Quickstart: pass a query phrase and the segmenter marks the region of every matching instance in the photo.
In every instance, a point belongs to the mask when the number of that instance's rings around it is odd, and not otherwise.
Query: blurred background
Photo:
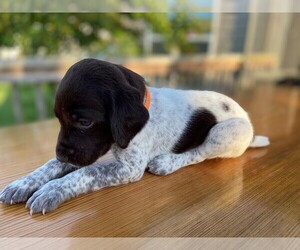
[[[215,90],[231,96],[242,90],[249,93],[259,84],[289,84],[300,85],[300,13],[219,13],[215,12],[173,13],[131,13],[0,13],[0,126],[7,126],[19,123],[24,123],[53,117],[53,104],[56,86],[68,68],[78,60],[88,57],[92,57],[121,64],[144,76],[149,86],[188,89],[198,89]],[[247,1],[230,0],[231,8],[247,2]],[[206,4],[211,6],[213,11],[214,1],[207,0]]]

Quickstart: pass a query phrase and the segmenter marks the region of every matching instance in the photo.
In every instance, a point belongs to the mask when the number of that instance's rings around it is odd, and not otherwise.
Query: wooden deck
[[[235,97],[249,112],[257,134],[270,136],[271,146],[265,148],[248,150],[243,156],[235,159],[218,159],[206,161],[200,164],[188,167],[166,177],[159,177],[146,173],[140,182],[112,188],[108,188],[73,199],[63,204],[55,211],[49,214],[30,217],[23,204],[9,206],[0,203],[0,237],[99,237],[103,236],[120,237],[198,237],[202,236],[211,237],[220,236],[258,237],[262,236],[275,237],[300,236],[299,184],[300,180],[300,88],[261,86],[252,91],[242,92]],[[54,151],[59,124],[54,120],[0,129],[0,189],[14,180],[28,173],[54,156]]]

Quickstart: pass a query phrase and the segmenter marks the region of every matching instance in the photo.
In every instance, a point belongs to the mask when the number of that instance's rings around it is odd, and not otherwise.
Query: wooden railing
[[[252,86],[255,82],[255,76],[261,71],[269,71],[274,65],[274,60],[269,57],[265,57],[247,62],[246,68],[243,59],[239,56],[230,56],[226,57],[214,58],[191,57],[176,59],[168,57],[158,57],[120,60],[112,60],[123,65],[144,76],[150,86],[163,87],[216,90],[225,93],[229,93],[238,88]],[[70,59],[49,58],[47,59],[28,59],[17,61],[0,61],[0,83],[8,83],[12,85],[13,99],[13,108],[15,119],[17,123],[22,123],[24,119],[21,100],[19,90],[20,86],[29,84],[34,86],[36,108],[37,106],[38,119],[45,119],[48,115],[42,90],[43,84],[58,84],[66,71],[76,60]]]
[[[64,73],[70,65],[76,61],[74,59],[62,60],[55,58],[40,59],[34,58],[28,58],[26,59],[10,61],[0,61],[0,84],[7,84],[7,83],[12,85],[12,92],[13,106],[14,116],[17,123],[22,123],[24,120],[24,113],[22,108],[22,104],[20,96],[20,87],[26,85],[33,85],[35,94],[35,103],[36,103],[38,119],[43,119],[49,116],[48,115],[45,103],[44,96],[42,92],[42,86],[45,84],[57,85],[60,81]]]
[[[263,56],[254,56],[246,61],[242,56],[238,55],[234,56],[230,55],[215,58],[211,58],[196,56],[177,59],[173,59],[169,57],[157,58],[154,57],[145,59],[143,58],[133,59],[122,62],[123,65],[135,71],[144,76],[150,85],[161,87],[163,86],[179,88],[196,89],[203,89],[220,91],[226,93],[238,88],[245,88],[253,86],[261,73],[270,72],[274,67],[276,63],[275,59],[271,56],[267,55]]]

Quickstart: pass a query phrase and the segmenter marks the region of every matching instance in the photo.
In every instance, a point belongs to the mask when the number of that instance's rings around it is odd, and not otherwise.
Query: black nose
[[[64,162],[68,162],[69,158],[74,154],[75,150],[67,146],[60,143],[60,144],[57,145],[56,150],[56,157],[59,161]]]

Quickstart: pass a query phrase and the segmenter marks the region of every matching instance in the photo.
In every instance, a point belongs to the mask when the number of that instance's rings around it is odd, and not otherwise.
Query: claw
[[[30,216],[34,215],[33,214],[33,210],[31,208],[30,212]]]
[[[11,198],[10,204],[13,205],[14,203],[12,199]]]
[[[43,216],[44,215],[46,214],[46,210],[44,208],[42,211]]]
[[[26,210],[28,207],[27,202],[25,205]]]

